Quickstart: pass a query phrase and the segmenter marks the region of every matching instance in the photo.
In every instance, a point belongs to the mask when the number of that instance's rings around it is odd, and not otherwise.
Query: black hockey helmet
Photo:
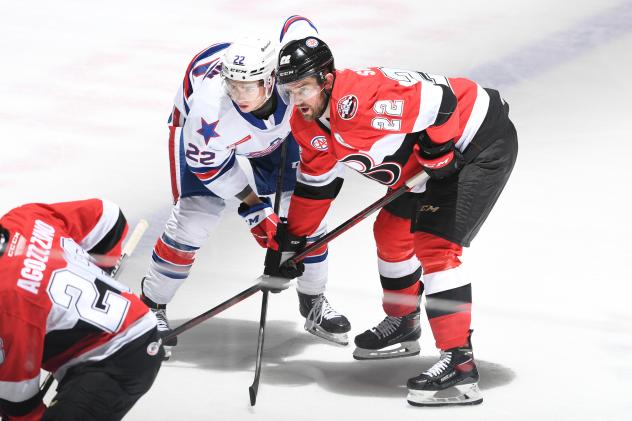
[[[1,225],[0,226],[0,256],[2,256],[4,252],[9,241],[9,239],[10,235],[8,230],[6,229]]]
[[[282,48],[279,53],[279,60],[277,70],[277,82],[282,85],[302,79],[309,76],[315,76],[321,84],[326,74],[334,71],[334,59],[331,51],[325,42],[315,37],[309,37],[298,40],[291,41]]]

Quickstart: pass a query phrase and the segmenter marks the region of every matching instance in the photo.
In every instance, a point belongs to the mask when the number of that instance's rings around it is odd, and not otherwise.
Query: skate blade
[[[459,405],[476,405],[482,403],[483,398],[477,383],[469,383],[471,384],[456,385],[446,389],[438,391],[428,391],[409,389],[407,400],[410,405],[417,406],[436,406]]]
[[[353,358],[357,360],[378,360],[385,359],[400,358],[418,355],[420,352],[420,347],[418,341],[407,341],[376,350],[357,347],[353,353]]]
[[[347,333],[332,333],[325,331],[317,326],[311,329],[305,328],[306,331],[320,338],[327,340],[328,342],[343,346],[345,346],[349,344]]]

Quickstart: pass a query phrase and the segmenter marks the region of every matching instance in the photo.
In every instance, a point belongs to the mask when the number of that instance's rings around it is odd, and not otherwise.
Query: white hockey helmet
[[[270,76],[275,69],[276,63],[276,51],[272,41],[260,38],[244,38],[234,42],[224,51],[221,59],[222,67],[221,75],[225,78],[237,81],[253,81],[264,80]]]

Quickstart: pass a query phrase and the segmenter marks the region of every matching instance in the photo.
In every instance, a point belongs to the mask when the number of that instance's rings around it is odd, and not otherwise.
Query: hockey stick
[[[262,356],[264,341],[265,326],[267,311],[269,289],[262,289],[262,299],[258,339],[256,356],[255,375],[253,382],[249,388],[250,403],[253,407],[256,403],[261,371]],[[285,139],[282,146],[280,164],[278,168],[277,180],[274,205],[274,211],[278,216],[282,198],[284,175],[287,158],[287,147],[289,140],[289,134]]]
[[[136,225],[125,245],[122,249],[121,256],[110,274],[111,277],[116,279],[120,274],[121,270],[124,266],[124,262],[130,257],[147,229],[149,225],[145,219],[141,219]],[[52,373],[49,373],[45,379],[40,389],[40,393],[43,398],[46,393],[52,385],[55,379]]]
[[[332,230],[304,249],[304,250],[287,260],[284,264],[289,264],[288,262],[296,264],[305,258],[307,255],[333,240],[375,212],[393,201],[417,185],[427,181],[429,177],[425,171],[421,172],[410,178],[400,187],[389,192],[384,196]]]
[[[282,278],[272,277],[264,275],[257,278],[257,283],[244,290],[213,308],[191,319],[172,330],[160,340],[149,345],[156,346],[185,332],[260,291],[265,289],[272,290],[283,290],[289,287],[290,280]],[[373,213],[402,195],[416,185],[427,180],[428,176],[423,171],[407,180],[406,183],[399,188],[392,191],[357,214],[337,227],[326,235],[316,241],[304,250],[288,260],[297,262],[304,258],[308,253],[321,247],[352,227]]]

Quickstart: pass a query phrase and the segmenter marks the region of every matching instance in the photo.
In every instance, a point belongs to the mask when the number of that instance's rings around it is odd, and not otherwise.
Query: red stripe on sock
[[[399,290],[389,290],[383,289],[384,294],[383,301],[383,308],[387,315],[397,317],[402,317],[411,313],[417,309],[419,292],[421,284],[420,282],[415,282],[414,284],[406,288]]]
[[[166,244],[159,238],[155,244],[154,251],[158,257],[170,263],[181,265],[190,265],[194,263],[195,257],[195,251],[188,252],[175,249],[171,247]]]
[[[429,321],[436,343],[437,348],[444,350],[465,345],[467,343],[471,321],[471,304],[465,303],[460,307],[463,311],[430,319]]]

